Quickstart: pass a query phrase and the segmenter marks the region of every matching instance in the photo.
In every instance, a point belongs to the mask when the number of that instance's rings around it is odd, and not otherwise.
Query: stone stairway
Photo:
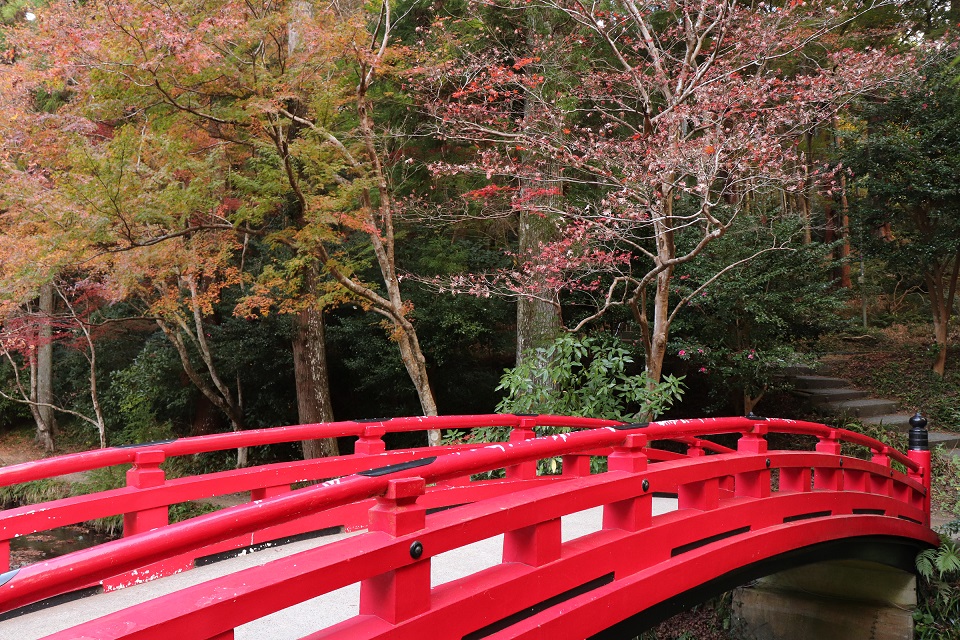
[[[910,427],[909,420],[913,414],[898,411],[898,403],[894,400],[870,397],[869,393],[853,386],[851,382],[845,379],[816,374],[813,370],[797,370],[788,374],[796,387],[795,393],[808,401],[816,412],[826,416],[833,416],[855,418],[866,424],[880,425],[891,430],[908,431]],[[929,440],[931,447],[941,445],[948,450],[960,454],[960,434],[935,431],[935,425],[930,425]]]

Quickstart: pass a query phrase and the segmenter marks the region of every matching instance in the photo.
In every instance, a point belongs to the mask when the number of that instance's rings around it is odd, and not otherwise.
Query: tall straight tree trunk
[[[648,331],[649,339],[645,340],[646,352],[645,370],[648,377],[648,384],[652,387],[660,382],[671,322],[670,303],[669,299],[671,282],[674,270],[674,266],[668,266],[657,274],[653,306],[653,327]],[[673,188],[669,182],[662,186],[664,208],[663,217],[654,221],[655,238],[658,264],[666,264],[676,256],[672,211],[674,200]]]
[[[521,179],[520,192],[521,207],[518,227],[519,253],[522,258],[535,264],[544,246],[558,237],[558,230],[554,212],[558,211],[560,198],[555,190],[559,184],[559,163],[551,158],[540,158],[539,176],[528,176]],[[562,325],[561,311],[552,301],[531,297],[519,297],[517,306],[516,362],[519,366],[535,349],[558,335]],[[527,27],[527,41],[532,52],[536,46],[536,35],[551,28],[543,10],[529,8],[526,13]],[[524,130],[537,124],[543,116],[537,109],[538,101],[529,97],[524,102],[523,124]],[[527,154],[526,163],[534,160],[532,154]],[[546,75],[548,71],[542,67],[538,70]],[[534,285],[544,284],[542,290],[547,291],[545,284],[538,282]]]
[[[51,322],[54,310],[54,286],[49,283],[42,286],[40,293],[39,306],[41,321],[37,352],[36,375],[36,395],[35,402],[39,403],[37,410],[37,439],[47,452],[52,452],[55,448],[55,418],[53,408],[53,353],[52,330]]]
[[[847,193],[847,181],[845,172],[840,173],[840,197],[839,234],[842,241],[840,251],[840,286],[845,289],[852,289],[852,283],[850,259],[851,254],[849,204]],[[835,139],[835,144],[839,148],[843,142],[839,135]],[[836,119],[834,119],[834,130],[838,130]]]
[[[332,407],[325,347],[325,325],[322,310],[310,307],[301,311],[296,317],[294,334],[292,344],[293,350],[295,381],[299,419],[301,424],[331,422],[334,418]],[[339,455],[337,440],[333,438],[302,441],[304,459],[334,456]]]
[[[516,362],[518,366],[531,354],[533,349],[558,335],[561,329],[561,320],[559,311],[553,303],[539,299],[521,297],[517,304]],[[544,244],[556,238],[556,225],[550,220],[541,217],[525,208],[519,215],[519,244],[520,254],[529,260],[535,260]],[[521,192],[532,185],[528,183],[521,188]]]
[[[945,373],[949,342],[949,328],[960,270],[960,250],[954,257],[952,265],[940,263],[934,268],[928,269],[926,276],[933,317],[934,334],[936,343],[938,347],[938,353],[932,369],[935,374],[942,377]]]
[[[299,422],[303,424],[330,422],[334,420],[325,345],[325,326],[322,309],[309,306],[296,316],[292,347]],[[313,16],[313,5],[305,0],[296,0],[291,7],[291,16],[288,24],[287,43],[288,55],[293,55],[300,41],[303,21]],[[302,441],[304,459],[339,456],[338,442],[335,438]],[[314,267],[309,267],[306,280],[310,292],[315,291],[319,276]],[[307,224],[302,211],[298,221],[301,227]]]
[[[812,155],[812,136],[809,131],[804,133],[804,140],[806,149],[806,153],[803,159],[804,178],[802,191],[798,194],[799,204],[803,219],[803,229],[804,233],[803,240],[804,244],[812,244],[812,210],[810,192],[811,190],[809,177],[810,171],[810,159]]]

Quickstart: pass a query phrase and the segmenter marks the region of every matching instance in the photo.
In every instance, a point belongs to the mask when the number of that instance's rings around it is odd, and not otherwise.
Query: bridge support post
[[[537,474],[537,460],[531,460],[510,466],[505,469],[505,476],[508,479],[519,480],[526,480],[535,478]],[[536,424],[536,418],[522,417],[518,426],[511,431],[509,438],[509,443],[520,442],[534,438],[536,435],[534,431]]]
[[[561,521],[558,517],[557,518],[515,530],[506,532],[504,536],[502,558],[503,562],[517,562],[536,567],[541,566],[558,559],[560,555],[562,539],[561,532]]]
[[[618,529],[633,532],[638,531],[650,525],[652,517],[652,496],[647,485],[642,494],[626,500],[610,503],[603,507],[603,529]],[[616,448],[608,458],[608,470],[613,471],[626,471],[632,473],[639,473],[645,471],[648,465],[648,458],[643,451],[648,442],[646,436],[638,434],[632,434],[627,436],[622,447]]]
[[[128,487],[145,488],[161,486],[165,481],[165,473],[159,466],[165,459],[164,451],[152,450],[136,452],[134,465],[127,473],[126,478]],[[168,507],[164,506],[125,513],[123,519],[123,533],[124,537],[152,530],[169,524]]]
[[[844,486],[844,477],[842,467],[834,468],[829,468],[822,466],[818,466],[814,475],[814,489],[837,491],[843,490]],[[821,438],[816,445],[816,451],[836,456],[841,456],[841,445],[836,431],[832,430],[829,436]]]
[[[393,624],[427,611],[430,606],[430,558],[420,559],[424,548],[416,542],[411,546],[410,555],[417,561],[362,581],[360,597],[360,615],[375,615]],[[370,509],[369,531],[380,531],[394,537],[402,536],[422,529],[425,525],[425,508],[416,504],[417,498],[425,493],[425,482],[421,477],[391,480],[384,496],[377,498],[377,504]]]
[[[908,475],[922,484],[925,489],[925,493],[922,497],[922,507],[927,516],[927,521],[923,524],[930,525],[929,518],[931,503],[931,453],[929,449],[929,437],[926,429],[927,421],[919,412],[910,419],[911,428],[909,434],[909,446],[908,457],[919,465],[920,469],[916,471],[911,470]]]
[[[588,455],[565,455],[561,457],[562,475],[566,477],[582,477],[589,476],[591,472],[591,457]]]
[[[386,433],[386,428],[382,425],[366,426],[364,431],[355,444],[355,454],[374,455],[385,452],[385,444],[381,437]]]
[[[734,592],[733,625],[738,638],[745,640],[807,640],[811,638],[843,638],[847,640],[913,640],[912,610],[916,605],[916,583],[913,574],[874,563],[851,560],[818,563],[786,571],[763,578],[752,586],[739,588]]]
[[[771,490],[771,473],[768,469],[744,472],[736,475],[734,483],[735,495],[739,497],[765,498],[770,496]],[[738,440],[738,452],[757,455],[767,453],[768,449],[768,443],[764,436],[767,430],[761,425],[756,425],[751,433],[745,434]]]

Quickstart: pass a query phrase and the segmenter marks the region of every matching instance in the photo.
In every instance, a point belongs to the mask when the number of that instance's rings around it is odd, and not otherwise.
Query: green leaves
[[[944,534],[939,547],[921,552],[916,559],[917,573],[924,579],[918,586],[918,607],[914,614],[915,635],[922,640],[954,637],[957,622],[960,617],[960,561],[960,553],[957,542]]]
[[[960,571],[960,552],[957,541],[944,536],[939,547],[921,552],[916,559],[916,566],[920,575],[928,579],[936,577],[942,580],[951,574]]]
[[[506,390],[507,396],[497,407],[498,411],[518,413],[543,413],[601,418],[625,421],[641,420],[665,412],[682,394],[682,379],[666,375],[660,383],[653,384],[642,371],[631,373],[634,360],[625,342],[604,334],[581,337],[565,333],[546,346],[537,349],[519,366],[506,371],[497,390]]]

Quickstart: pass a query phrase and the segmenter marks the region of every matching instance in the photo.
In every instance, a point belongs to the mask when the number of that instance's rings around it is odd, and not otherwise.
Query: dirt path
[[[34,443],[32,436],[29,432],[22,430],[0,433],[0,466],[7,466],[36,460],[44,457],[44,451]]]

